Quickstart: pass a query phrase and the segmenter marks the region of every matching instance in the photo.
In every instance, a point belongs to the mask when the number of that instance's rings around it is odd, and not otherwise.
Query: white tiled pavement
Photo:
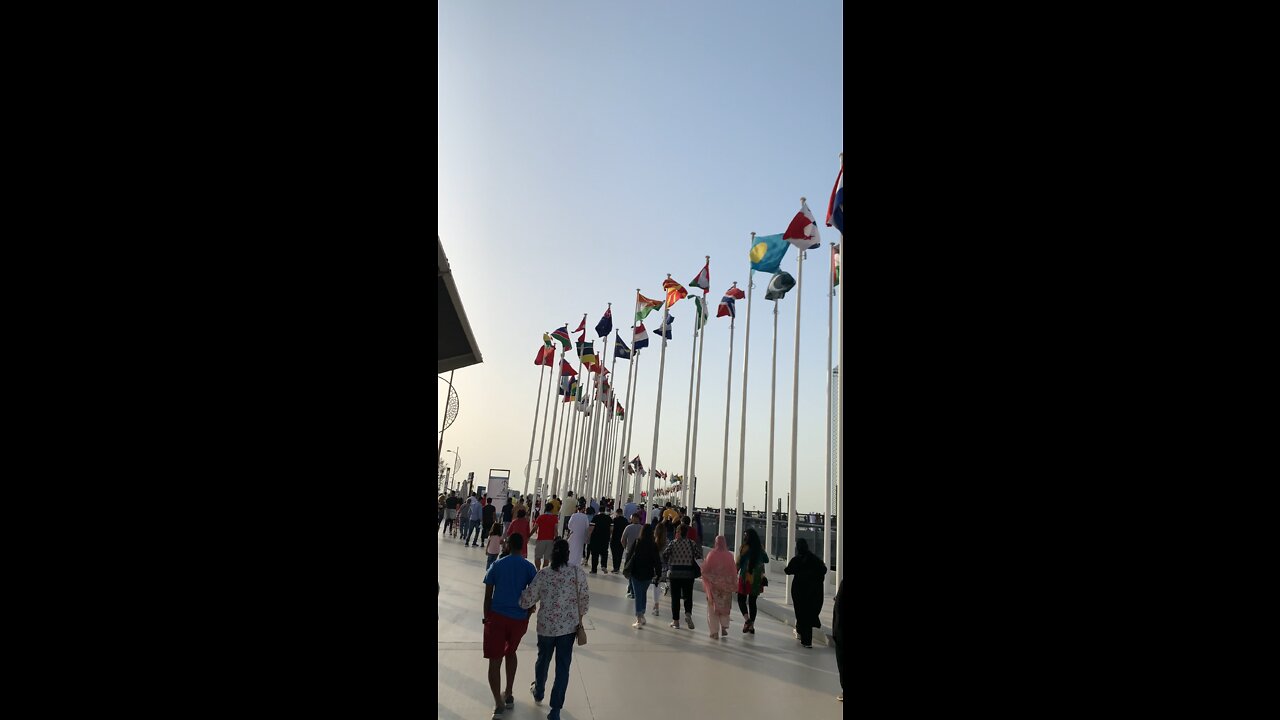
[[[591,609],[586,617],[589,644],[575,648],[563,716],[567,720],[627,720],[669,715],[675,707],[691,713],[681,717],[787,720],[795,718],[843,718],[834,650],[819,633],[830,631],[831,599],[823,605],[823,631],[815,631],[814,649],[803,649],[780,617],[793,618],[790,608],[780,604],[784,578],[778,569],[760,605],[755,635],[743,635],[741,614],[735,609],[728,639],[715,641],[708,637],[705,596],[695,581],[694,630],[670,628],[670,596],[662,597],[661,617],[652,616],[652,590],[649,594],[648,626],[634,630],[634,601],[625,597],[625,579],[620,575],[590,574]],[[493,708],[487,680],[488,661],[481,656],[484,555],[481,548],[464,548],[459,540],[443,538],[436,532],[439,567],[438,717],[447,720],[488,720]],[[537,654],[535,614],[517,652],[519,665],[514,686],[515,707],[504,714],[504,720],[533,720],[546,717],[555,662],[549,672],[546,699],[537,707],[528,691]]]

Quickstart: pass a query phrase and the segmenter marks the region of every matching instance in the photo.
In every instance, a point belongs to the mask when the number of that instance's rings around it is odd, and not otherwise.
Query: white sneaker
[[[643,620],[644,620],[643,616],[637,616],[637,621],[630,626],[636,629],[640,629],[644,624]]]

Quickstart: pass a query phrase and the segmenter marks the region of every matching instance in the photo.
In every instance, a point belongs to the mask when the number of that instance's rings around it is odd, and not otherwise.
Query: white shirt
[[[590,520],[586,514],[581,512],[576,512],[569,518],[568,528],[572,536],[573,541],[579,543],[585,542],[588,537],[588,530],[590,526]]]

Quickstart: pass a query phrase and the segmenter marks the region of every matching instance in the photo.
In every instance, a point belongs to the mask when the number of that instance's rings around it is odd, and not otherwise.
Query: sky
[[[843,9],[838,0],[606,3],[566,0],[546,2],[443,0],[438,5],[438,232],[484,362],[453,373],[460,408],[442,443],[480,481],[493,467],[511,470],[513,488],[522,491],[542,367],[532,364],[546,332],[587,319],[587,335],[598,351],[614,344],[593,331],[608,305],[628,344],[636,290],[660,300],[667,273],[687,288],[710,254],[709,319],[703,360],[697,446],[698,506],[720,505],[730,321],[713,312],[733,280],[748,288],[750,235],[783,233],[804,198],[820,224],[822,247],[807,254],[802,285],[778,302],[776,411],[774,437],[774,504],[790,490],[797,302],[801,302],[796,506],[800,512],[822,512],[826,461],[829,244],[842,238],[823,222],[843,149]],[[648,316],[651,346],[640,354],[635,401],[627,410],[636,426],[629,456],[673,473],[682,472],[690,392],[693,304],[688,298],[672,307],[674,334],[666,353],[658,456],[651,459],[658,380],[661,312]],[[768,472],[773,302],[763,300],[769,274],[756,273],[751,315],[744,506],[763,510]],[[736,502],[747,301],[736,303],[729,442],[728,506]],[[618,359],[614,375],[622,402],[629,363]],[[780,267],[798,278],[798,252],[792,247]],[[438,380],[437,431],[443,417],[447,384]],[[832,363],[838,365],[838,334]]]

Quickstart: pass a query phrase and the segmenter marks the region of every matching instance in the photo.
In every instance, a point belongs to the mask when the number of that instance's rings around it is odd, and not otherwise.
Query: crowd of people
[[[645,628],[648,591],[653,591],[653,615],[659,616],[662,594],[670,595],[671,629],[681,630],[681,607],[686,629],[694,630],[693,599],[695,580],[700,578],[707,603],[708,637],[727,640],[734,598],[743,617],[742,634],[755,634],[757,599],[769,582],[766,572],[769,560],[755,529],[746,529],[735,557],[724,535],[716,536],[713,548],[704,558],[699,518],[668,502],[650,515],[643,504],[629,502],[619,509],[611,499],[585,501],[569,492],[563,500],[556,495],[541,503],[507,498],[501,508],[474,493],[465,498],[439,496],[442,533],[478,548],[485,528],[484,658],[489,659],[489,682],[495,703],[493,718],[499,720],[514,703],[513,688],[517,665],[516,652],[532,613],[539,613],[536,629],[538,653],[530,690],[536,704],[542,704],[552,657],[557,665],[550,693],[550,720],[558,720],[564,701],[574,645],[589,606],[588,575],[613,572],[626,576],[628,597],[635,600],[635,629]],[[824,602],[823,583],[827,568],[801,538],[784,572],[793,577],[791,595],[796,621],[794,633],[803,648],[812,648],[812,635]],[[842,691],[845,680],[839,654],[843,644],[838,607],[844,583],[840,583],[833,629]],[[528,560],[528,544],[534,543],[533,563]]]

